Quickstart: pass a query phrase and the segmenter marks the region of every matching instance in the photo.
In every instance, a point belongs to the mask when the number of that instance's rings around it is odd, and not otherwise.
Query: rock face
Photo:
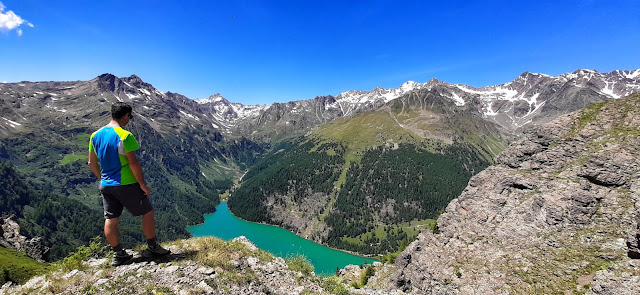
[[[28,256],[34,259],[42,262],[48,259],[49,248],[43,245],[41,237],[37,237],[29,239],[19,233],[20,227],[13,219],[12,221],[13,215],[4,219],[0,218],[0,246],[15,249],[26,254]]]
[[[398,271],[394,279],[397,287],[419,294],[572,294],[576,293],[601,294],[638,294],[640,290],[640,250],[640,136],[640,93],[620,100],[597,104],[526,131],[524,137],[515,142],[498,156],[497,164],[474,176],[460,197],[453,200],[438,220],[439,233],[423,232],[396,260]]]

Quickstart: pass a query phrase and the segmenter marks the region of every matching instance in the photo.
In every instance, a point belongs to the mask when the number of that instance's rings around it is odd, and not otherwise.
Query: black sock
[[[150,248],[155,248],[157,245],[156,237],[154,237],[150,239],[147,239],[147,243]]]

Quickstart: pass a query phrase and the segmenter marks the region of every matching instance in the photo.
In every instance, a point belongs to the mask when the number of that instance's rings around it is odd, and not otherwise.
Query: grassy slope
[[[39,262],[33,259],[28,257],[24,254],[15,250],[2,247],[0,247],[0,285],[4,284],[7,281],[11,281],[22,284],[35,275],[43,272],[48,268],[48,264]]]

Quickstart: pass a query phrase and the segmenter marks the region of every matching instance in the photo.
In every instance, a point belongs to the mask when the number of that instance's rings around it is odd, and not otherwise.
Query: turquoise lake
[[[216,207],[216,213],[204,215],[205,222],[201,225],[191,226],[186,229],[195,237],[208,236],[214,236],[225,240],[229,240],[244,235],[261,249],[283,258],[302,255],[308,258],[314,267],[316,274],[325,275],[333,275],[337,269],[350,264],[360,265],[366,263],[373,263],[374,259],[361,257],[326,247],[300,237],[287,230],[274,226],[249,222],[236,217],[229,211],[226,201]]]

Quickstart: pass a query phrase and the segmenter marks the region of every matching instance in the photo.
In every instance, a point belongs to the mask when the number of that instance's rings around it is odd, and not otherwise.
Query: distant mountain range
[[[370,91],[350,90],[335,96],[319,96],[312,100],[304,100],[268,105],[246,105],[230,102],[218,93],[208,98],[194,100],[203,105],[209,105],[220,115],[216,118],[225,123],[222,127],[228,132],[248,130],[239,126],[253,121],[257,125],[266,124],[269,120],[275,125],[296,124],[299,117],[318,123],[325,123],[337,117],[349,116],[364,111],[375,109],[392,100],[416,90],[424,89],[435,92],[449,99],[459,106],[471,105],[486,118],[496,122],[510,131],[531,123],[546,121],[560,114],[577,110],[595,102],[619,98],[640,91],[640,69],[632,71],[622,71],[618,70],[603,74],[594,70],[581,70],[557,76],[525,72],[511,82],[499,85],[476,88],[462,84],[451,84],[434,78],[425,83],[409,81],[394,89],[376,88]],[[270,117],[266,114],[277,114]]]
[[[531,123],[545,122],[558,115],[574,111],[595,102],[611,100],[640,91],[640,69],[632,71],[614,71],[604,74],[593,70],[581,70],[557,76],[525,72],[511,82],[499,85],[476,88],[461,84],[452,84],[434,79],[424,83],[409,81],[394,89],[376,88],[370,91],[350,90],[335,96],[318,96],[313,99],[302,100],[266,105],[246,105],[231,102],[217,93],[206,99],[191,99],[177,93],[161,92],[135,75],[119,78],[107,73],[88,81],[64,82],[25,82],[0,84],[0,92],[2,116],[0,120],[0,133],[6,133],[30,121],[28,114],[33,112],[42,115],[43,110],[55,117],[74,117],[80,113],[84,119],[91,119],[92,115],[101,115],[107,108],[103,104],[113,99],[132,102],[138,113],[148,120],[158,129],[179,127],[177,125],[209,126],[225,135],[237,137],[268,138],[303,134],[310,129],[338,118],[376,109],[394,99],[418,90],[426,90],[436,93],[460,106],[466,105],[475,109],[485,118],[495,122],[511,131]]]

